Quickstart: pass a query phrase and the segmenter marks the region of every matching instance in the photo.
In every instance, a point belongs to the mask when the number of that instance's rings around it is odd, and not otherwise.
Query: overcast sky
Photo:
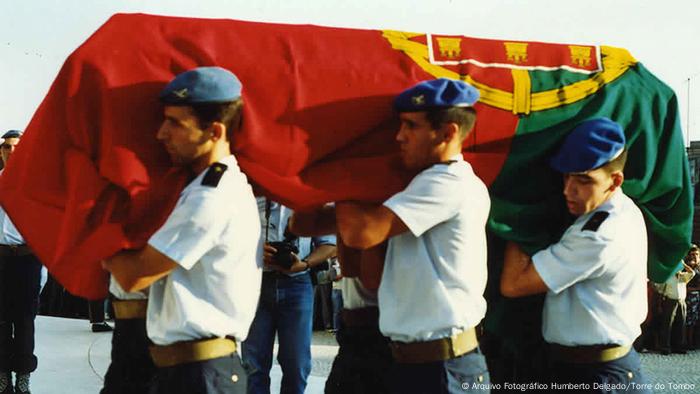
[[[700,141],[700,44],[700,1],[684,0],[662,2],[646,0],[591,0],[584,2],[540,0],[517,1],[511,0],[300,0],[169,0],[1,0],[0,5],[0,131],[13,128],[25,128],[67,56],[115,12],[142,12],[154,14],[235,19],[265,22],[272,22],[454,34],[484,38],[588,44],[601,44],[626,48],[651,71],[676,91],[680,102],[684,135],[690,131],[691,139]],[[690,85],[690,106],[687,98]],[[688,110],[691,115],[688,129]]]

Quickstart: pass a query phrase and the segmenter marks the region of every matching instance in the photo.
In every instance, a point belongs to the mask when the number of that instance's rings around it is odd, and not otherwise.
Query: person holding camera
[[[259,303],[248,337],[242,346],[242,359],[251,369],[248,376],[249,393],[270,393],[270,370],[272,365],[273,347],[276,334],[278,338],[279,348],[277,358],[282,370],[281,393],[303,393],[311,370],[311,341],[313,317],[313,287],[309,269],[322,263],[336,254],[335,236],[331,235],[299,238],[287,231],[287,223],[293,211],[289,208],[263,197],[257,198],[264,243],[264,268]]]

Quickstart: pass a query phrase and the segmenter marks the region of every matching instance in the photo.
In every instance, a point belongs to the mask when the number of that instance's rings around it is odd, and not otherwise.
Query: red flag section
[[[183,177],[169,167],[167,155],[154,137],[163,113],[157,99],[158,91],[177,74],[197,66],[217,65],[232,70],[244,84],[244,128],[234,137],[234,150],[245,173],[270,197],[297,209],[337,200],[380,200],[401,189],[412,175],[401,172],[395,164],[397,149],[394,138],[398,126],[390,105],[395,94],[422,80],[455,75],[475,84],[483,92],[476,129],[465,146],[465,155],[487,185],[494,181],[506,159],[519,114],[530,112],[529,92],[517,67],[481,67],[488,63],[533,66],[546,59],[544,66],[558,68],[576,67],[587,73],[601,68],[598,48],[530,43],[536,51],[527,56],[527,45],[478,39],[481,50],[461,52],[469,39],[455,43],[454,38],[408,33],[154,16],[138,15],[115,15],[67,59],[41,106],[37,110],[1,182],[1,202],[36,253],[54,275],[72,293],[92,298],[105,295],[104,276],[98,261],[122,248],[142,246],[167,215],[183,183]],[[434,56],[473,60],[441,65],[427,49],[429,41],[437,51]],[[569,100],[573,95],[557,93],[555,99]],[[597,90],[604,81],[589,86]],[[488,48],[501,48],[497,55]]]

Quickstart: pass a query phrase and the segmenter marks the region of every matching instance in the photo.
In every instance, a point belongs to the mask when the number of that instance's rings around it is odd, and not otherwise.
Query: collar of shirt
[[[465,161],[463,157],[462,153],[459,153],[453,156],[448,160],[452,161]]]
[[[617,189],[610,197],[599,206],[593,210],[587,213],[580,216],[575,220],[575,224],[582,226],[591,218],[591,216],[597,212],[604,211],[610,212],[617,206],[622,203],[622,200],[620,188]]]

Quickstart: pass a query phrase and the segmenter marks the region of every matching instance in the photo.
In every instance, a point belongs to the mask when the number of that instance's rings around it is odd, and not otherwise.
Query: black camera
[[[295,257],[291,253],[298,254],[299,250],[295,244],[293,239],[286,239],[282,241],[270,242],[269,245],[275,248],[276,252],[272,257],[274,264],[278,265],[285,269],[289,269],[295,261]]]

